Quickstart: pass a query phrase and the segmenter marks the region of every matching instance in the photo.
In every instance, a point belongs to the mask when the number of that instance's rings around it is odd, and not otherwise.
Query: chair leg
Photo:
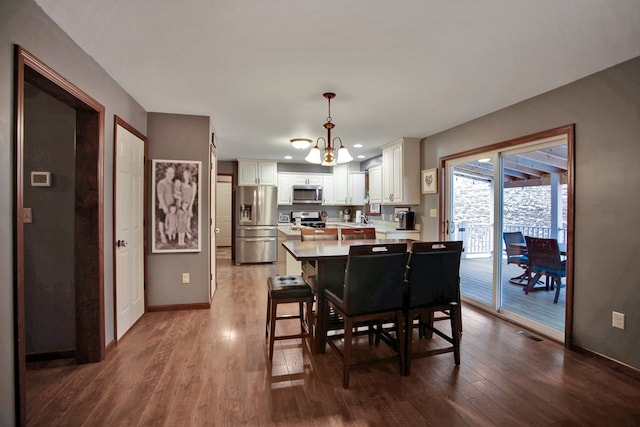
[[[406,343],[405,345],[407,328],[404,322],[405,318],[402,312],[398,311],[395,317],[396,325],[396,329],[398,349],[399,361],[399,367],[400,375],[405,375],[406,367],[406,357],[405,353],[406,349]]]
[[[313,308],[313,301],[311,301],[306,303],[307,310],[306,325],[307,338],[311,354],[314,354],[314,342],[315,332],[313,328],[314,323]]]
[[[348,389],[349,385],[349,379],[351,360],[352,335],[352,331],[353,325],[351,319],[345,316],[344,323],[344,335],[343,358],[343,388]]]
[[[405,340],[404,347],[405,345],[404,356],[405,360],[404,365],[404,376],[410,376],[410,371],[412,356],[413,329],[413,320],[415,317],[415,313],[409,311],[408,315],[405,321],[406,329]],[[422,328],[419,320],[419,331],[418,333],[420,337],[420,329]]]
[[[268,335],[270,322],[270,316],[271,300],[270,295],[268,295],[267,300],[266,320],[265,327],[265,337],[269,336]]]
[[[455,303],[451,305],[450,314],[451,328],[453,343],[454,361],[456,366],[460,366],[460,353],[461,331],[461,309],[460,305]]]
[[[269,347],[269,360],[271,361],[273,356],[275,337],[276,322],[277,312],[277,304],[273,300],[271,303],[270,316],[271,320],[270,324]]]
[[[554,278],[556,289],[555,291],[554,304],[557,304],[558,302],[561,286],[561,278]]]

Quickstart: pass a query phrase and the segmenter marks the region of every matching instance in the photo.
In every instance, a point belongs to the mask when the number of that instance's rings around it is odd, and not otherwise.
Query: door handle
[[[219,233],[220,232],[220,228],[218,227],[217,226],[214,230],[215,233]]]
[[[124,240],[117,240],[116,245],[116,247],[120,248],[121,247],[125,247],[127,246],[127,242]]]
[[[449,220],[446,220],[445,233],[445,235],[449,235]]]

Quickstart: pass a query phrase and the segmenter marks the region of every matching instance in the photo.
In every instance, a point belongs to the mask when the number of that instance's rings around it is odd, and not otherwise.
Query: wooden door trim
[[[26,369],[24,275],[24,222],[22,216],[24,205],[23,193],[24,189],[24,84],[28,82],[76,110],[76,179],[75,196],[75,265],[74,269],[76,320],[76,359],[79,363],[100,361],[104,358],[105,346],[104,301],[104,258],[103,239],[104,218],[103,211],[104,117],[105,107],[22,47],[15,45],[15,76],[14,105],[15,127],[14,139],[15,149],[15,167],[14,186],[15,190],[14,267],[14,326],[16,331],[14,340],[15,374],[14,380],[16,420],[21,425],[26,425]]]

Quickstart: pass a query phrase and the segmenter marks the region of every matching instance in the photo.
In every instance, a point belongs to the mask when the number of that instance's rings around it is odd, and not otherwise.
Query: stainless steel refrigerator
[[[238,186],[236,190],[235,205],[236,224],[235,235],[235,264],[250,263],[277,262],[277,186]]]

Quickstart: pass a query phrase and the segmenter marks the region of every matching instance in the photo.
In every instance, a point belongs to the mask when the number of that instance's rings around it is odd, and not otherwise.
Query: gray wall
[[[75,131],[76,115],[75,110],[31,85],[25,84],[24,129],[25,140],[24,147],[24,206],[32,209],[32,223],[25,225],[24,234],[24,288],[26,353],[31,354],[75,350],[74,230],[75,208]],[[30,171],[51,171],[52,181],[50,187],[30,186]]]
[[[440,157],[573,123],[576,127],[575,176],[575,217],[574,344],[636,368],[640,368],[640,284],[635,267],[640,265],[640,110],[640,57],[626,62],[542,95],[425,139],[422,143],[422,168],[436,167]],[[421,209],[423,228],[422,239],[437,237],[437,222],[425,217],[424,213],[437,206],[437,196],[423,196]],[[611,310],[626,313],[626,330],[611,328]]]
[[[113,300],[113,263],[112,254],[113,232],[113,209],[112,205],[113,189],[113,116],[117,114],[141,132],[146,134],[147,122],[146,111],[112,79],[90,56],[85,53],[61,30],[51,20],[32,0],[3,0],[0,4],[0,368],[3,378],[0,382],[0,426],[13,425],[15,420],[14,405],[14,377],[13,295],[14,259],[12,247],[14,222],[13,211],[14,153],[12,136],[14,131],[13,104],[14,54],[14,44],[21,45],[64,76],[68,80],[86,92],[105,107],[104,150],[104,256],[105,340],[107,344],[114,339]]]
[[[200,205],[201,245],[201,253],[151,253],[151,230],[148,230],[147,279],[147,306],[154,306],[202,303],[209,303],[210,245],[209,239],[210,195],[209,139],[211,134],[209,117],[158,113],[148,113],[148,136],[149,140],[148,159],[181,160],[202,161],[202,168],[200,174],[200,189],[197,197]],[[154,186],[150,173],[148,177],[149,208],[152,208],[151,197]],[[190,272],[190,284],[182,284],[182,272]],[[147,217],[151,219],[151,209]]]

